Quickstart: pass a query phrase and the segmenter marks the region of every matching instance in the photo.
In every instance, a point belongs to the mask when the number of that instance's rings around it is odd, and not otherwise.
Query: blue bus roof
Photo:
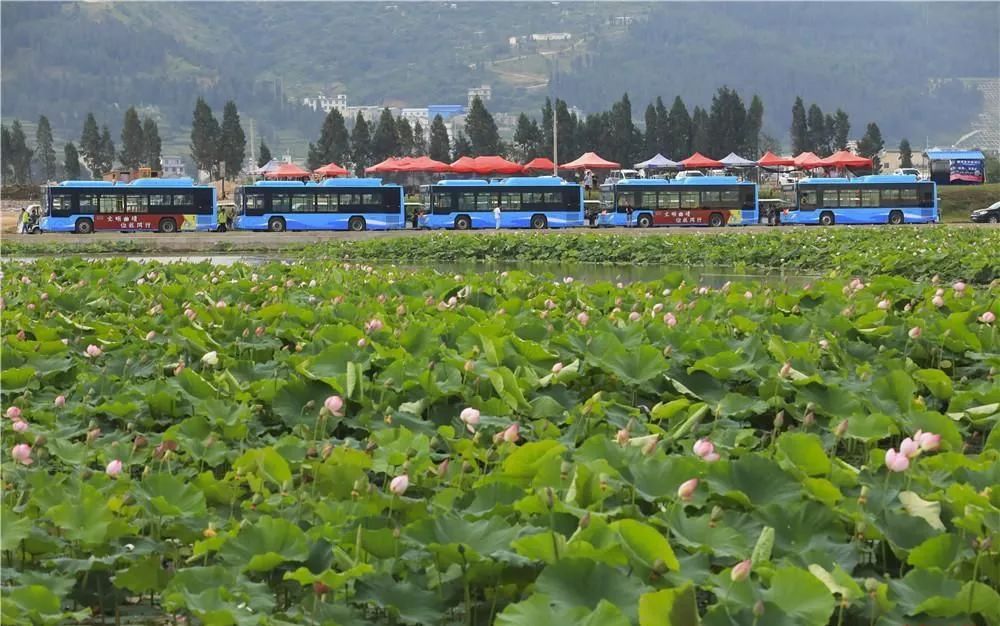
[[[707,176],[703,177],[697,177],[666,180],[668,179],[624,179],[616,182],[615,184],[620,187],[628,187],[632,186],[641,187],[655,187],[670,186],[693,185],[714,185],[753,184],[747,181],[741,181],[738,177],[732,176]]]
[[[304,183],[301,181],[258,181],[248,186],[257,187],[274,187],[278,188],[289,187],[324,187],[351,188],[364,187],[368,188],[375,187],[399,187],[399,185],[391,184],[384,184],[381,178],[331,178],[325,180],[320,183],[312,182]]]
[[[190,178],[139,178],[127,184],[134,187],[194,187],[194,181]]]
[[[520,187],[557,186],[580,186],[577,184],[566,181],[560,177],[552,176],[540,176],[538,177],[513,177],[490,181],[479,179],[456,179],[442,180],[431,186],[432,187],[444,186],[445,187],[465,187],[472,186],[476,187],[489,186]]]
[[[61,181],[57,186],[68,187],[113,187],[115,183],[108,181],[96,181],[74,180]]]
[[[851,178],[806,178],[799,181],[798,185],[837,184],[875,184],[898,183],[909,183],[920,182],[915,175],[870,175]]]

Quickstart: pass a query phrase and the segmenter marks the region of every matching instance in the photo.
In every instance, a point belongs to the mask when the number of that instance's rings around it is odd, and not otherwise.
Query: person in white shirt
[[[493,210],[493,214],[495,221],[495,229],[500,229],[501,219],[501,208],[498,203]]]

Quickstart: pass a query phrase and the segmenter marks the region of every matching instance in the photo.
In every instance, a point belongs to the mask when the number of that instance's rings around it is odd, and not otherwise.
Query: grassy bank
[[[814,273],[837,272],[843,274],[892,274],[918,280],[934,276],[985,283],[1000,277],[1000,230],[991,228],[953,228],[933,227],[808,229],[669,234],[641,233],[517,233],[491,234],[445,233],[346,240],[337,238],[320,243],[290,242],[278,248],[269,245],[267,240],[238,247],[220,240],[191,250],[196,253],[255,253],[263,251],[292,257],[411,262],[446,261],[531,261],[551,263],[589,263],[631,265],[711,266],[732,267],[739,270],[787,270]],[[18,243],[4,246],[4,255],[131,253],[157,253],[157,238],[146,238],[129,240],[97,241],[81,245],[46,245]]]
[[[964,222],[969,221],[969,216],[972,210],[984,208],[1000,199],[1000,183],[995,184],[962,186],[938,186],[938,194],[940,198],[939,207],[943,222]]]

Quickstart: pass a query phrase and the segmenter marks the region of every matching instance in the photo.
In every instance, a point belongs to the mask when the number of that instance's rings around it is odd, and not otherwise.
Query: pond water
[[[602,281],[630,283],[659,280],[668,274],[680,272],[689,279],[711,287],[718,287],[728,281],[754,281],[767,284],[784,284],[792,286],[800,286],[816,278],[815,275],[781,272],[747,272],[724,266],[623,265],[575,263],[558,264],[535,262],[502,261],[480,262],[439,262],[415,263],[411,262],[395,263],[377,261],[362,263],[369,265],[407,269],[432,269],[446,274],[485,273],[520,270],[539,275],[550,275],[556,280],[562,280],[566,275],[585,282],[598,282]],[[253,255],[219,254],[215,255],[125,255],[125,259],[143,263],[151,262],[166,263],[184,262],[193,263],[208,263],[220,266],[228,266],[239,263],[251,265],[261,265],[272,262],[296,263],[302,260],[278,255]],[[120,255],[94,255],[92,259],[122,258]],[[15,262],[34,262],[34,257],[22,257]]]

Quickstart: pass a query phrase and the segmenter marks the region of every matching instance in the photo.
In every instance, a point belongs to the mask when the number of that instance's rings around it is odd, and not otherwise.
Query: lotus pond
[[[999,624],[1000,574],[1000,329],[1000,285],[910,281],[897,276],[831,277],[800,284],[745,280],[715,286],[675,271],[637,282],[586,281],[519,270],[449,273],[322,261],[228,266],[43,259],[27,264],[5,262],[3,296],[2,618],[5,623],[55,624],[143,615],[148,623],[234,624],[621,625]]]

